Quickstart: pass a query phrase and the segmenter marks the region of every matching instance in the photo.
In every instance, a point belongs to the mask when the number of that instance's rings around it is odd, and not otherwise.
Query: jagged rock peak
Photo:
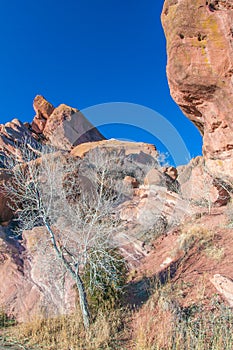
[[[36,113],[37,114],[39,115],[40,114],[44,119],[48,119],[50,115],[51,115],[54,110],[54,106],[49,102],[42,96],[41,95],[37,95],[34,100],[33,103],[33,107]]]

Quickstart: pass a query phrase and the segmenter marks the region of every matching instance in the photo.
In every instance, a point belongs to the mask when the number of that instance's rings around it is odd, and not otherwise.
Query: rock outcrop
[[[35,133],[41,136],[51,145],[59,149],[70,150],[77,145],[86,142],[99,141],[104,139],[104,137],[84,116],[79,110],[68,106],[64,104],[62,104],[55,108],[52,104],[47,101],[43,96],[37,95],[34,100],[33,105],[36,115],[33,120],[31,127],[31,130]]]
[[[11,161],[20,162],[24,161],[24,155],[22,151],[26,149],[39,155],[40,153],[41,144],[40,141],[35,133],[31,131],[31,126],[27,123],[23,124],[22,122],[17,119],[13,119],[12,121],[5,124],[0,124],[0,168],[4,168],[7,162]]]
[[[226,277],[219,274],[215,274],[210,280],[215,287],[224,297],[227,301],[232,308],[233,306],[233,281],[230,279]]]
[[[104,136],[76,109],[62,104],[56,108],[42,96],[39,95],[35,97],[33,104],[36,114],[31,124],[29,123],[23,123],[16,118],[5,124],[0,124],[0,168],[3,168],[7,158],[13,158],[17,161],[22,162],[24,159],[22,152],[22,148],[35,152],[35,155],[39,155],[42,144],[47,144],[57,149],[70,151],[74,147],[79,144],[85,142],[99,141],[104,139]]]
[[[47,120],[45,126],[43,130],[43,134],[48,141],[55,147],[60,149],[71,150],[75,146],[87,142],[100,141],[104,139],[104,137],[84,116],[81,112],[74,108],[68,106],[63,103],[56,108],[54,110]]]
[[[130,154],[138,154],[137,159],[141,154],[141,163],[146,162],[150,160],[150,157],[157,158],[158,154],[154,145],[141,142],[133,142],[121,141],[113,139],[108,140],[104,140],[99,142],[90,142],[81,144],[74,148],[70,153],[75,156],[83,157],[89,152],[97,148],[101,150],[106,150],[110,152],[114,150],[123,151],[126,156]]]
[[[48,119],[54,110],[54,106],[46,100],[43,96],[39,95],[37,95],[34,100],[33,105],[34,111],[35,109],[36,114],[32,122],[32,130],[37,133],[42,133],[45,127],[47,119]]]
[[[13,239],[9,239],[7,229],[0,228],[0,273],[2,281],[0,289],[0,307],[9,315],[21,322],[28,322],[35,319],[35,317],[46,317],[69,313],[75,308],[76,302],[76,293],[70,278],[60,267],[52,249],[46,245],[46,255],[48,259],[44,259],[45,248],[44,244],[46,240],[45,229],[37,227],[30,231],[25,231],[23,235],[23,241],[20,243]]]
[[[233,98],[233,26],[233,2],[229,0],[194,0],[165,0],[162,15],[162,21],[167,41],[167,52],[168,58],[167,73],[171,94],[184,113],[198,128],[203,136],[203,153],[206,165],[211,173],[218,177],[233,178],[233,164],[232,160],[233,154],[233,125],[232,120]]]
[[[210,172],[206,165],[203,157],[199,156],[190,161],[190,163],[184,166],[179,166],[178,169],[179,174],[178,181],[180,185],[181,191],[183,197],[192,201],[197,205],[210,207],[213,206],[219,206],[226,205],[229,201],[232,195],[232,186],[228,182],[224,182],[221,178],[215,178]]]

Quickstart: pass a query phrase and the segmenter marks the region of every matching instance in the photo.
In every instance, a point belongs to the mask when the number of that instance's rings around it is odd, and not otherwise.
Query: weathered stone
[[[203,136],[203,152],[208,169],[216,177],[233,178],[233,144],[232,140],[233,126],[232,120],[233,98],[233,60],[232,37],[233,7],[231,1],[178,0],[165,0],[162,15],[162,21],[166,36],[168,61],[167,68],[167,73],[171,94],[184,113],[199,129]]]
[[[91,142],[83,143],[74,148],[70,153],[75,156],[83,157],[90,151],[97,148],[97,147],[102,150],[107,150],[111,151],[116,150],[123,151],[125,156],[132,154],[134,154],[141,157],[141,163],[143,163],[143,159],[147,158],[147,156],[151,156],[153,158],[157,159],[157,152],[154,145],[140,142],[133,142],[121,141],[113,139],[108,140],[104,140],[97,142]],[[140,162],[140,159],[137,158],[136,161]],[[151,158],[148,159],[151,160]]]
[[[33,120],[32,123],[31,127],[34,132],[39,134],[42,133],[45,127],[46,123],[47,120],[54,110],[54,109],[53,105],[46,100],[43,96],[39,95],[37,95],[34,100],[33,105],[36,115]]]
[[[40,116],[46,120],[48,119],[54,110],[54,106],[46,100],[43,96],[39,95],[37,95],[34,100],[33,103],[33,107],[38,117],[39,116]]]
[[[6,163],[10,158],[12,162],[17,161],[22,162],[24,157],[22,149],[26,150],[25,149],[29,150],[38,154],[41,147],[40,143],[34,138],[30,130],[27,125],[25,125],[17,119],[13,119],[12,121],[5,124],[0,124],[0,168],[4,168]]]
[[[63,314],[71,313],[75,309],[76,301],[76,293],[73,287],[73,283],[67,274],[61,269],[51,246],[47,244],[46,229],[37,227],[30,231],[25,231],[23,235],[24,241],[21,243],[16,240],[7,238],[7,232],[0,228],[0,271],[1,279],[5,282],[0,284],[0,306],[7,314],[12,316],[21,322],[28,322],[39,317],[50,317]]]
[[[154,168],[155,169],[151,169],[147,174],[144,180],[144,185],[147,186],[155,185],[160,186],[164,186],[165,184],[165,179],[162,173],[158,170]]]
[[[204,158],[199,156],[191,160],[189,164],[182,166],[178,167],[179,174],[178,179],[180,185],[180,189],[183,197],[187,199],[193,200],[197,205],[204,206],[219,206],[226,205],[230,200],[232,191],[232,187],[229,183],[225,183],[222,179],[215,178],[210,172],[205,163]]]
[[[54,109],[54,110],[47,121],[45,127],[43,131],[44,136],[48,139],[51,144],[59,149],[70,150],[75,146],[82,143],[86,142],[99,141],[104,139],[103,135],[85,118],[81,112],[76,109],[63,104]]]
[[[232,308],[233,306],[233,281],[228,278],[223,276],[219,274],[215,274],[210,280],[215,287],[224,297],[227,301]]]

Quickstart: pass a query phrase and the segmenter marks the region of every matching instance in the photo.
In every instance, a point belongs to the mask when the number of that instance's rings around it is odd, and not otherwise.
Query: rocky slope
[[[46,230],[42,227],[35,227],[31,230],[23,232],[19,238],[13,236],[12,229],[14,222],[15,213],[9,206],[10,199],[5,192],[5,184],[10,181],[11,171],[5,168],[7,162],[13,162],[10,166],[14,166],[14,162],[25,163],[29,160],[21,150],[23,148],[37,158],[35,164],[41,167],[41,150],[43,145],[50,145],[50,154],[46,156],[52,163],[58,160],[62,164],[70,159],[82,159],[84,177],[80,171],[75,176],[79,178],[78,186],[84,191],[94,189],[90,167],[85,168],[85,159],[96,157],[95,162],[99,167],[103,157],[115,158],[121,167],[120,179],[124,195],[124,200],[116,210],[124,224],[116,234],[115,238],[123,253],[128,259],[128,263],[131,268],[138,265],[140,260],[151,251],[150,241],[156,235],[161,235],[174,220],[179,220],[191,212],[187,200],[181,198],[177,184],[177,171],[173,167],[160,169],[157,159],[157,152],[154,146],[149,144],[132,142],[123,142],[115,140],[104,140],[101,134],[76,109],[63,105],[55,108],[41,96],[37,96],[34,101],[34,107],[36,114],[31,125],[27,123],[23,124],[16,119],[11,122],[1,126],[0,139],[2,154],[2,159],[0,179],[0,218],[2,226],[0,232],[0,275],[4,280],[4,284],[0,284],[0,306],[10,315],[20,321],[28,321],[39,315],[48,316],[70,313],[75,308],[77,296],[71,280],[54,262],[53,251],[50,246],[43,246],[46,239]]]
[[[12,220],[16,213],[8,206],[9,200],[4,191],[4,184],[10,180],[10,172],[5,167],[6,162],[13,159],[17,162],[23,163],[27,161],[20,148],[24,147],[39,159],[35,162],[40,166],[41,147],[49,144],[51,153],[48,157],[52,160],[59,159],[61,163],[70,159],[80,159],[84,167],[85,176],[79,173],[79,186],[86,191],[93,187],[92,181],[91,168],[85,168],[85,161],[96,157],[95,162],[100,166],[101,157],[113,158],[117,159],[122,168],[121,179],[121,185],[124,195],[124,200],[116,209],[123,224],[117,233],[115,238],[122,252],[127,257],[129,269],[139,268],[142,258],[153,255],[156,237],[170,232],[171,228],[184,221],[196,213],[201,216],[206,205],[210,208],[215,201],[222,206],[226,204],[230,198],[229,192],[223,191],[223,187],[214,182],[216,178],[209,171],[205,171],[205,165],[202,156],[192,161],[189,165],[176,169],[172,167],[160,167],[157,160],[157,152],[154,146],[145,143],[123,142],[115,140],[103,140],[103,136],[76,109],[63,105],[55,108],[41,96],[37,96],[34,101],[35,116],[32,123],[23,124],[16,119],[11,122],[1,126],[0,136],[1,154],[2,158],[0,180],[0,218],[2,226],[0,232],[0,275],[4,280],[4,284],[0,284],[0,306],[10,315],[21,321],[28,321],[39,315],[48,316],[70,313],[75,308],[77,297],[73,284],[69,277],[52,263],[54,261],[53,252],[50,246],[44,247],[45,229],[41,227],[35,227],[31,230],[23,232],[20,239],[12,236]],[[173,260],[169,258],[162,268],[166,270]]]
[[[197,126],[203,136],[203,153],[205,160],[205,164],[209,171],[217,177],[222,177],[232,179],[233,167],[232,157],[233,153],[233,144],[232,140],[233,126],[232,119],[233,97],[233,47],[232,43],[233,1],[229,0],[165,0],[162,15],[162,21],[167,41],[167,53],[168,57],[167,72],[171,95],[187,117]]]

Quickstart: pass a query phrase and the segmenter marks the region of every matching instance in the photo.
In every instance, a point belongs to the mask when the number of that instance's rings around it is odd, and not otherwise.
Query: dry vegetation
[[[123,334],[123,325],[122,321],[125,317],[123,310],[120,309],[106,313],[100,312],[99,313],[88,331],[84,330],[81,313],[77,313],[69,316],[62,316],[45,320],[36,320],[28,324],[17,325],[13,328],[6,328],[2,334],[2,343],[4,337],[5,343],[12,344],[20,344],[22,348],[27,349],[65,350],[78,349],[113,349],[119,343],[120,345],[119,334]]]
[[[20,344],[22,349],[69,350],[109,349],[164,350],[233,350],[233,314],[231,309],[216,295],[209,299],[205,296],[205,287],[203,278],[203,291],[190,303],[184,303],[184,298],[194,286],[190,283],[181,279],[174,279],[168,275],[167,280],[161,282],[156,277],[150,281],[147,301],[137,308],[130,311],[119,307],[119,303],[108,302],[108,296],[106,299],[106,306],[99,310],[96,306],[96,299],[90,299],[95,311],[95,318],[88,332],[84,329],[80,312],[70,316],[64,316],[42,320],[36,320],[29,324],[15,325],[2,313],[0,318],[1,322],[0,341],[4,339],[10,344]],[[185,256],[195,250],[196,254],[202,254],[216,263],[222,259],[222,250],[214,245],[214,233],[198,226],[181,230],[178,247],[182,250]]]
[[[212,307],[207,309],[201,304],[194,304],[187,307],[181,307],[176,299],[174,293],[173,287],[165,286],[158,290],[145,305],[143,313],[136,319],[134,341],[132,345],[132,349],[143,350],[192,350],[196,349],[203,350],[231,350],[233,347],[233,317],[232,310],[217,300],[212,299]]]

